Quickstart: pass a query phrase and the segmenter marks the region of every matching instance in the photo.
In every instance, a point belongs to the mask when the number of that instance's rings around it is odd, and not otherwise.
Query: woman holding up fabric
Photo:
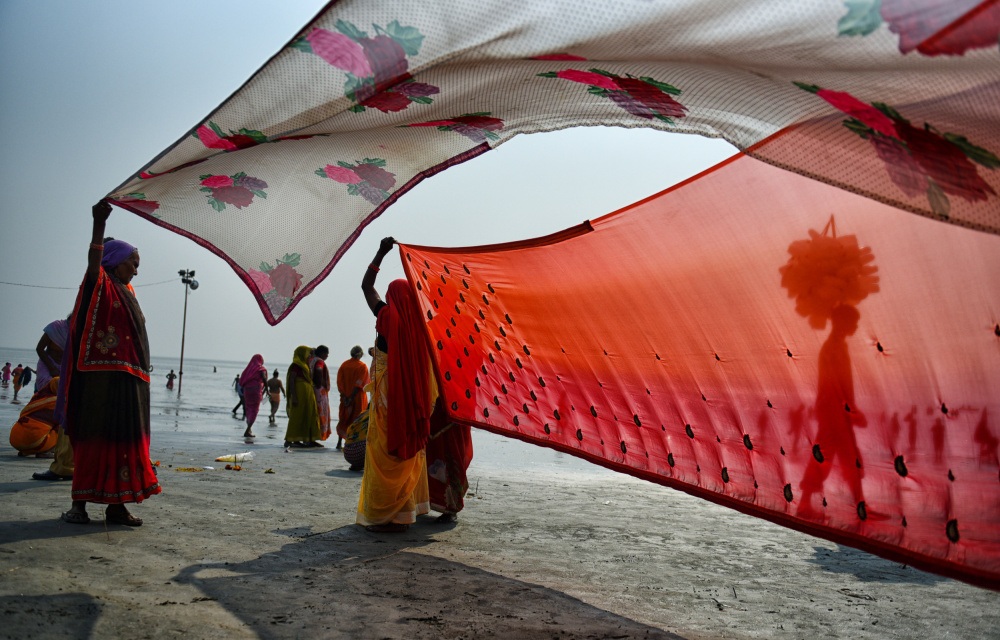
[[[315,393],[308,363],[312,350],[307,346],[300,346],[294,350],[293,363],[289,367],[286,379],[286,410],[289,420],[286,431],[284,446],[323,447],[317,440],[320,438],[320,423]]]
[[[252,427],[258,414],[267,381],[267,369],[264,365],[263,358],[260,354],[255,354],[248,365],[240,376],[239,383],[243,389],[244,395],[244,409],[247,428],[243,434],[244,438],[254,438]]]
[[[393,281],[387,289],[386,301],[382,301],[374,286],[381,261],[396,242],[392,237],[383,240],[361,283],[367,303],[377,318],[377,331],[372,402],[370,406],[364,470],[356,522],[375,532],[403,532],[415,521],[416,516],[430,511],[425,448],[429,434],[431,416],[439,393],[425,339],[421,332],[421,320],[416,299],[405,279]]]
[[[81,524],[89,523],[86,502],[106,504],[106,522],[138,527],[143,521],[126,510],[125,503],[141,501],[162,491],[149,460],[150,411],[149,378],[149,351],[144,317],[129,283],[138,271],[139,255],[136,247],[119,240],[103,241],[105,223],[112,209],[107,202],[101,201],[93,207],[93,234],[88,257],[88,268],[75,305],[70,324],[69,354],[62,360],[57,418],[64,418],[65,429],[71,440],[75,459],[72,490],[72,508],[61,516],[67,522]]]

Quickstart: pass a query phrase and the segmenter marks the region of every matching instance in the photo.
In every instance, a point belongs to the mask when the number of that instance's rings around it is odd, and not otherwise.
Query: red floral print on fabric
[[[839,21],[839,36],[864,36],[874,32],[885,22],[891,32],[899,36],[899,51],[904,54],[914,51],[926,56],[963,55],[970,50],[984,48],[997,48],[1000,31],[1000,2],[993,0],[850,0],[845,3],[849,11]]]
[[[943,217],[947,217],[952,206],[947,196],[957,196],[969,202],[984,201],[997,193],[982,177],[976,164],[993,171],[1000,167],[1000,159],[996,154],[969,141],[965,136],[949,133],[941,133],[928,123],[921,127],[914,126],[890,105],[876,102],[869,105],[847,93],[822,89],[818,86],[795,82],[797,86],[822,98],[828,103],[852,118],[842,121],[845,127],[870,142],[879,158],[885,163],[891,180],[910,198],[925,194],[933,211]]]
[[[466,114],[445,120],[441,120],[403,125],[407,127],[436,127],[441,131],[452,131],[460,134],[479,144],[488,141],[494,141],[499,140],[499,136],[496,132],[502,130],[504,126],[503,120],[491,116],[491,112],[480,112],[478,113]]]
[[[412,103],[431,104],[439,89],[429,84],[413,82],[408,72],[408,56],[418,55],[424,36],[414,27],[404,27],[395,20],[384,27],[374,26],[376,33],[373,37],[346,21],[340,20],[335,25],[336,31],[317,28],[293,42],[290,46],[303,52],[315,54],[332,66],[345,71],[347,75],[344,90],[346,96],[357,103],[349,109],[357,113],[371,107],[385,113],[404,111]]]
[[[258,178],[249,176],[244,172],[240,172],[231,176],[209,174],[200,176],[200,191],[208,193],[208,203],[217,211],[224,211],[228,203],[239,209],[248,206],[253,202],[254,197],[267,198],[265,190],[268,186],[266,182]]]
[[[386,160],[379,158],[366,158],[355,164],[340,161],[335,165],[330,164],[313,172],[320,177],[327,178],[348,185],[348,194],[360,196],[372,204],[377,206],[389,198],[389,192],[396,184],[396,175],[385,170]]]
[[[192,135],[203,143],[207,148],[233,151],[254,146],[268,142],[267,136],[258,130],[242,128],[235,132],[231,130],[226,135],[216,123],[209,121],[209,123],[198,128]]]
[[[115,201],[132,209],[159,218],[160,216],[154,212],[161,206],[158,202],[147,199],[144,193],[138,192],[133,192],[119,198],[116,198]]]
[[[273,317],[277,318],[285,311],[300,288],[303,277],[296,269],[300,264],[301,256],[297,252],[275,259],[274,264],[266,262],[261,262],[259,270],[249,269],[248,274],[259,292]]]
[[[589,93],[608,99],[630,114],[646,119],[658,119],[672,125],[675,118],[685,117],[688,109],[671,96],[680,96],[681,91],[672,85],[658,81],[651,77],[645,76],[637,78],[628,75],[623,77],[602,69],[594,68],[585,71],[572,69],[536,74],[540,77],[557,78],[589,85]]]

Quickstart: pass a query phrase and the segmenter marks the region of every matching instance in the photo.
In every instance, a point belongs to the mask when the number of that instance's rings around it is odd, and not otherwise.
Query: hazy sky
[[[84,272],[91,225],[90,206],[184,134],[221,103],[324,6],[324,0],[232,0],[152,2],[97,1],[2,0],[0,10],[0,281],[68,289],[33,288],[0,284],[0,346],[33,349],[45,324],[70,312]],[[638,129],[580,128],[561,132],[519,136],[495,150],[423,182],[368,227],[330,276],[277,327],[268,326],[250,292],[223,261],[191,242],[115,207],[106,232],[140,247],[141,267],[134,283],[146,319],[153,356],[179,356],[184,292],[176,270],[194,269],[201,287],[189,297],[185,358],[246,360],[257,351],[268,364],[288,363],[297,345],[329,344],[334,364],[346,359],[352,344],[372,345],[375,323],[360,291],[361,278],[382,237],[390,234],[405,243],[439,246],[470,246],[541,236],[605,214],[664,189],[715,164],[736,152],[727,142]],[[377,285],[380,291],[403,271],[394,252],[385,260]]]

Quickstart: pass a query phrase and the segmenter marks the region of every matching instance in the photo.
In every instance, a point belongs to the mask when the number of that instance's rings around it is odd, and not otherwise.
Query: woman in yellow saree
[[[389,285],[384,303],[374,288],[378,266],[395,242],[391,237],[383,239],[374,260],[366,272],[362,284],[366,299],[377,319],[377,334],[373,378],[370,387],[373,393],[370,407],[364,472],[357,513],[357,523],[374,532],[403,532],[420,514],[429,513],[429,496],[425,452],[430,426],[430,419],[438,393],[425,338],[420,332],[420,319],[416,300],[405,280],[396,280]]]
[[[289,367],[286,382],[286,410],[289,420],[286,431],[284,446],[323,447],[317,440],[320,438],[320,419],[308,361],[312,350],[307,346],[300,346],[295,349],[292,363]]]

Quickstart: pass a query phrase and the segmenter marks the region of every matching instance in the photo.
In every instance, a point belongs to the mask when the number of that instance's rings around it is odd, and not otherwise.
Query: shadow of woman
[[[836,467],[861,521],[868,517],[862,490],[863,466],[853,428],[867,426],[867,419],[855,404],[853,374],[847,339],[857,331],[861,315],[856,306],[871,294],[879,291],[879,281],[872,251],[867,247],[860,247],[855,235],[837,236],[835,220],[832,215],[822,233],[809,229],[809,239],[795,241],[787,248],[791,258],[780,269],[781,284],[796,301],[796,313],[807,318],[812,329],[824,330],[829,320],[831,330],[819,353],[817,393],[814,411],[817,427],[811,450],[811,456],[800,484],[801,494],[796,515],[809,520],[822,522],[826,519],[822,509],[828,505],[823,486]],[[813,504],[817,493],[821,498],[821,505]]]
[[[813,496],[822,491],[825,482],[833,469],[837,468],[842,479],[850,489],[855,505],[864,505],[861,479],[864,473],[853,428],[867,426],[867,419],[855,404],[853,377],[847,339],[857,331],[860,314],[854,306],[842,305],[833,310],[831,317],[831,332],[821,348],[818,360],[818,381],[815,414],[817,428],[812,447],[812,459],[800,484],[802,495],[798,515],[814,519],[822,513],[813,503]],[[859,513],[863,520],[868,515]]]

